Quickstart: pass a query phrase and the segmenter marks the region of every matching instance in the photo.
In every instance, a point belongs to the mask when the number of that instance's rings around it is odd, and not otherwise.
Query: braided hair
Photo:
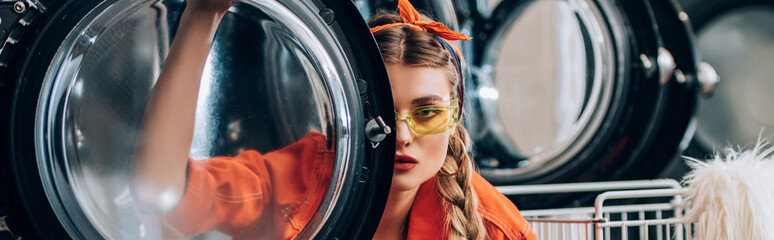
[[[458,123],[453,134],[463,141],[450,139],[445,160],[440,171],[457,174],[438,174],[435,183],[435,189],[444,201],[444,206],[447,213],[445,219],[450,239],[485,239],[487,234],[481,217],[478,211],[478,199],[470,181],[473,170],[473,163],[471,157],[466,153],[465,148],[470,141],[468,134],[462,125]],[[447,74],[452,91],[452,97],[461,97],[457,90],[461,82],[456,68],[452,62],[450,53],[434,34],[405,27],[392,27],[375,32],[374,36],[379,46],[384,62],[411,66],[435,68],[444,70]],[[381,12],[371,18],[368,24],[372,27],[401,22],[404,21],[398,14]],[[423,21],[432,21],[428,16],[420,15]]]

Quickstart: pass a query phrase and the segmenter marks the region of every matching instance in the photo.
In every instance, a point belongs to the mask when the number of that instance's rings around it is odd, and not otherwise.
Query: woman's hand
[[[206,12],[215,12],[220,14],[224,14],[230,7],[233,0],[188,0],[186,4],[187,4],[186,9],[187,11]]]

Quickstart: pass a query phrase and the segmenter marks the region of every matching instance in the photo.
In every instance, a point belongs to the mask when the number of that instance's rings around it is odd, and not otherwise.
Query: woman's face
[[[392,185],[392,190],[404,191],[416,189],[424,182],[437,174],[445,159],[449,136],[455,129],[440,133],[429,135],[418,135],[411,131],[405,120],[396,122],[396,162]],[[449,105],[451,88],[446,73],[440,69],[425,67],[415,67],[398,64],[387,63],[386,66],[393,95],[395,110],[400,116],[405,116],[413,109],[421,106],[434,105]]]

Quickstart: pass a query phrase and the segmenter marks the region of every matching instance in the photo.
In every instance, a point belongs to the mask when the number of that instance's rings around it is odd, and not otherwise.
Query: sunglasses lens
[[[417,133],[424,134],[428,134],[442,132],[448,130],[452,125],[453,118],[449,107],[423,107],[412,111],[411,118],[414,129]]]

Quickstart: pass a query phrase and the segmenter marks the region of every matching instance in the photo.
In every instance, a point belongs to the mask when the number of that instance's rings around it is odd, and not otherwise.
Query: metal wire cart
[[[692,230],[694,223],[683,217],[688,206],[683,199],[685,191],[677,181],[670,179],[658,180],[578,183],[513,186],[503,186],[497,188],[506,195],[549,194],[556,193],[603,192],[597,196],[594,207],[562,208],[556,209],[526,210],[519,211],[528,220],[539,239],[658,239],[674,239],[678,240],[693,239]]]

